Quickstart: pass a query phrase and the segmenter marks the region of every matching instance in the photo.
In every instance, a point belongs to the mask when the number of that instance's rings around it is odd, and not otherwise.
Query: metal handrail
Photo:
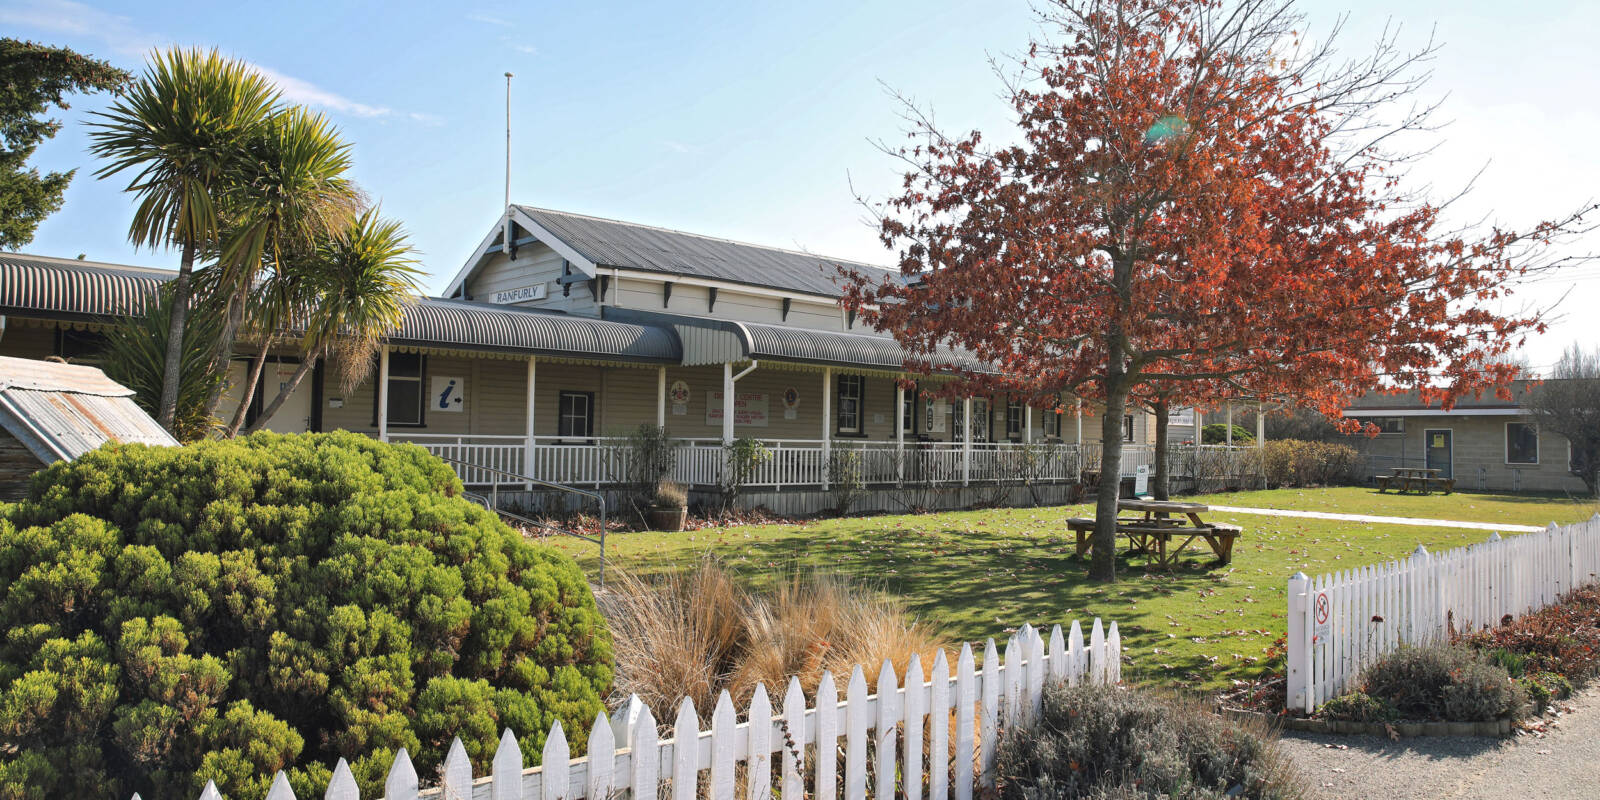
[[[598,586],[603,589],[606,564],[606,554],[605,541],[607,529],[606,502],[603,494],[570,486],[559,484],[496,468],[483,466],[467,461],[441,456],[435,456],[442,461],[467,467],[471,469],[515,479],[506,483],[534,486],[575,494],[594,499],[598,504],[600,532],[598,539],[575,532],[537,523],[541,527],[557,530],[561,533],[598,544],[600,551]],[[498,490],[501,483],[497,481],[490,484],[492,512],[530,522],[527,518],[498,509]]]

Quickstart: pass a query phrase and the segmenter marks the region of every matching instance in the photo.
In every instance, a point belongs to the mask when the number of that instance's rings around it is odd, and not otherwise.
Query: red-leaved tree
[[[1019,124],[1015,144],[989,145],[978,132],[951,138],[911,108],[913,145],[892,151],[908,165],[901,194],[879,206],[882,240],[899,251],[902,280],[873,283],[858,275],[845,299],[872,325],[894,334],[911,353],[908,367],[956,371],[968,389],[1021,393],[1040,400],[1064,390],[1102,405],[1103,473],[1115,488],[1124,409],[1148,387],[1198,382],[1241,396],[1292,400],[1335,417],[1351,397],[1378,387],[1421,387],[1425,397],[1444,401],[1510,380],[1495,360],[1541,323],[1534,313],[1503,314],[1494,309],[1551,238],[1574,231],[1578,215],[1525,230],[1445,230],[1439,207],[1409,193],[1400,178],[1405,159],[1385,145],[1393,133],[1426,128],[1427,111],[1394,106],[1419,85],[1417,65],[1432,49],[1406,55],[1386,36],[1366,58],[1338,60],[1330,45],[1306,46],[1297,34],[1304,22],[1284,0],[1053,0],[1041,12],[1051,36],[1033,43],[1006,89]],[[1090,575],[1113,581],[1117,492],[1099,492]],[[963,348],[999,370],[991,375],[938,361],[941,346]]]

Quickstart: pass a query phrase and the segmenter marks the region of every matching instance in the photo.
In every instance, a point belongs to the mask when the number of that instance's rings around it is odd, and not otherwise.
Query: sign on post
[[[1314,594],[1313,605],[1313,644],[1325,644],[1331,635],[1331,605],[1328,593],[1324,590]]]
[[[1149,476],[1150,470],[1148,465],[1140,465],[1136,467],[1134,491],[1135,496],[1143,496],[1148,494],[1149,490]]]

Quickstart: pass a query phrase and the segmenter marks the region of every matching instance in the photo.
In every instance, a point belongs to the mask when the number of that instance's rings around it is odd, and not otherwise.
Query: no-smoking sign
[[[1331,603],[1326,591],[1316,593],[1314,598],[1313,609],[1314,624],[1313,639],[1314,644],[1324,642],[1331,635]]]

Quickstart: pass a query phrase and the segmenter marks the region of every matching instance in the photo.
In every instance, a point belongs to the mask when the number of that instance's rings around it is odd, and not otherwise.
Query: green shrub
[[[1202,426],[1202,444],[1211,445],[1227,444],[1228,425],[1224,423],[1213,423]],[[1235,445],[1253,444],[1255,440],[1254,434],[1241,426],[1236,424],[1232,426],[1233,432],[1232,440]]]
[[[1354,448],[1344,444],[1293,440],[1269,440],[1262,445],[1261,468],[1269,487],[1298,486],[1326,486],[1348,484],[1355,481],[1360,455]]]
[[[1490,661],[1505,670],[1510,677],[1514,679],[1523,677],[1527,671],[1527,656],[1502,647],[1497,647],[1485,651]]]
[[[1002,730],[996,757],[999,797],[1032,800],[1063,797],[1199,799],[1229,797],[1258,798],[1290,798],[1301,794],[1290,772],[1281,768],[1268,735],[1214,716],[1196,705],[1138,690],[1097,686],[1066,687],[1057,685],[1046,688],[1041,715],[1033,723]]]
[[[405,746],[427,770],[458,731],[478,767],[488,764],[499,728],[511,727],[528,753],[537,754],[552,723],[586,731],[611,681],[611,643],[586,582],[570,558],[522,539],[491,514],[460,497],[462,487],[448,466],[412,445],[389,445],[343,433],[287,436],[267,433],[176,448],[109,446],[41,472],[23,503],[0,508],[0,796],[20,798],[91,797],[192,797],[212,778],[227,797],[262,797],[275,770],[287,769],[298,797],[319,796],[336,757],[348,757],[364,792],[377,793],[393,752]]]
[[[1450,721],[1481,721],[1507,717],[1518,718],[1526,712],[1527,696],[1512,680],[1505,668],[1496,663],[1488,653],[1457,644],[1402,648],[1382,657],[1363,674],[1361,684],[1366,694],[1389,703],[1406,719],[1442,719]]]
[[[1386,700],[1373,697],[1363,692],[1355,692],[1334,698],[1326,702],[1319,710],[1320,714],[1329,719],[1369,723],[1376,722],[1390,722],[1399,718],[1399,713],[1392,703]]]
[[[1526,694],[1531,705],[1536,713],[1543,713],[1553,701],[1569,697],[1573,690],[1571,683],[1564,677],[1556,673],[1545,672],[1513,678]]]
[[[1449,721],[1489,721],[1504,717],[1519,718],[1525,714],[1529,704],[1525,690],[1511,679],[1504,668],[1488,662],[1469,663],[1453,673],[1450,682],[1443,690],[1443,715]]]

